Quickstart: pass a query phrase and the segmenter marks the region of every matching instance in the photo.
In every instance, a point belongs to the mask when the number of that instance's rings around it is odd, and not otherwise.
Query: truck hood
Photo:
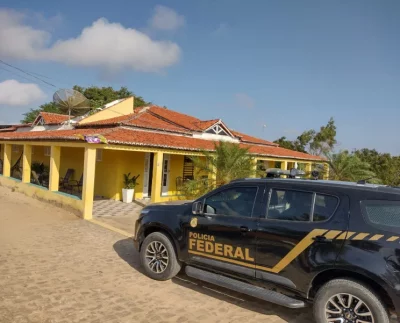
[[[191,210],[192,201],[173,201],[175,202],[170,202],[158,203],[152,204],[145,207],[141,210],[141,215],[149,214],[150,213],[157,212],[168,213],[177,215],[178,214],[182,214],[185,210],[189,209]]]

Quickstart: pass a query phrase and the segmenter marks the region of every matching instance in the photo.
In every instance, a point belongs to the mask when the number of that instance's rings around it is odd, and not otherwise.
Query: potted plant
[[[137,180],[140,175],[140,174],[131,177],[130,174],[132,173],[127,173],[129,174],[124,174],[124,188],[122,189],[123,201],[125,203],[131,203],[133,199],[134,194],[134,190],[137,185],[138,185]]]

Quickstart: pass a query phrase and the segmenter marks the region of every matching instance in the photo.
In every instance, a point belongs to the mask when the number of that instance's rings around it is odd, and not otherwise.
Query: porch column
[[[329,165],[328,163],[324,163],[324,171],[323,178],[324,180],[328,180],[329,178],[329,172],[330,170]]]
[[[312,168],[312,164],[310,163],[306,163],[305,172],[306,170],[306,175],[310,177],[311,176]]]
[[[93,204],[94,194],[95,172],[96,162],[96,148],[90,148],[86,147],[85,150],[84,159],[83,182],[82,192],[83,210],[83,219],[92,219]]]
[[[4,144],[3,147],[4,147],[3,152],[3,176],[8,177],[12,176],[11,175],[11,162],[12,146],[9,144]]]
[[[25,183],[30,183],[31,177],[31,168],[32,150],[32,146],[27,144],[24,144],[23,149],[23,163],[22,178],[22,182]]]
[[[252,172],[250,176],[252,178],[256,178],[257,176],[257,169],[258,161],[255,157],[252,161]]]
[[[287,170],[288,162],[286,161],[281,161],[281,169],[283,170]]]
[[[159,202],[161,199],[162,178],[163,162],[163,152],[156,152],[155,154],[154,152],[153,169],[152,185],[151,198],[151,202]]]
[[[49,185],[49,190],[52,191],[57,191],[59,190],[60,172],[60,157],[61,147],[59,146],[51,146],[50,164]]]

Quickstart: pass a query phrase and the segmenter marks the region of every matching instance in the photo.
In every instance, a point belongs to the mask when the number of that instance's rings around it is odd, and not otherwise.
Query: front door
[[[308,286],[310,273],[320,266],[334,266],[338,255],[342,247],[348,224],[349,201],[347,196],[321,189],[315,190],[305,190],[301,187],[297,188],[293,185],[284,187],[277,186],[267,187],[268,198],[264,213],[259,222],[257,237],[257,257],[256,275],[261,281],[280,284],[303,291],[307,290]]]
[[[231,186],[225,187],[206,196],[204,200],[204,214],[192,216],[187,234],[188,238],[188,260],[206,268],[212,267],[215,271],[226,272],[245,278],[255,278],[255,271],[256,233],[260,202],[264,191],[264,185],[251,184],[245,185],[236,184]]]
[[[169,182],[170,178],[170,155],[168,154],[164,154],[163,161],[163,165],[162,184],[162,191],[161,195],[165,196],[168,195]]]
[[[150,157],[151,153],[145,153],[144,160],[144,166],[143,185],[143,197],[145,198],[150,196],[149,191],[149,184],[151,175],[150,174],[150,165],[151,165],[150,161]]]

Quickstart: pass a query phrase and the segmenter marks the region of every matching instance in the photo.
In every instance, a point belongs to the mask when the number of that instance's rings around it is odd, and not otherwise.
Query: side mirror
[[[203,203],[201,201],[197,201],[192,204],[192,213],[196,215],[204,214],[203,213]]]

